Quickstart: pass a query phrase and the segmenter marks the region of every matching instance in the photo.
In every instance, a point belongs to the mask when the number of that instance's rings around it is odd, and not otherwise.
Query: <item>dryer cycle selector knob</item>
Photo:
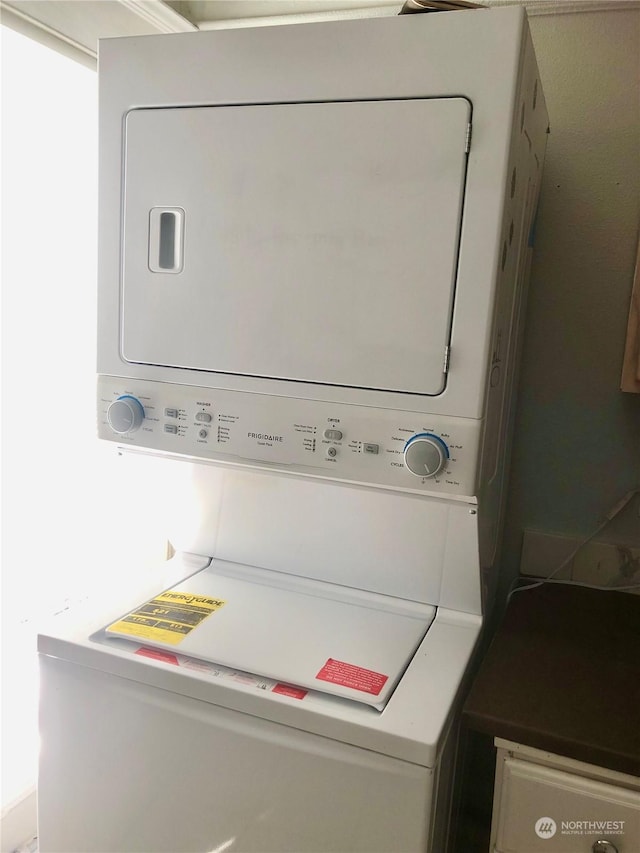
[[[448,447],[442,439],[431,433],[418,433],[407,441],[404,450],[404,457],[405,465],[412,474],[424,478],[434,477],[441,471],[449,457]]]
[[[144,408],[138,399],[130,395],[122,395],[110,404],[107,411],[107,418],[109,425],[114,432],[121,435],[135,431],[140,427],[145,417]]]

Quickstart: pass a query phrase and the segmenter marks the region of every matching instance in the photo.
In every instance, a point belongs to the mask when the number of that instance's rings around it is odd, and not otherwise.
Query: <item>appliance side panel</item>
[[[446,535],[446,542],[443,558],[441,588],[437,603],[442,607],[477,615],[482,615],[482,602],[479,571],[478,510],[474,507],[460,504],[449,506]]]
[[[44,853],[81,853],[151,851],[158,853],[232,849],[258,853],[329,851],[421,853],[426,849],[432,782],[432,770],[314,735],[54,659],[41,656],[42,701],[39,818],[39,849]]]
[[[120,230],[124,193],[127,188],[123,185],[124,167],[124,138],[125,116],[114,98],[112,74],[105,70],[105,56],[112,51],[105,48],[104,41],[99,44],[98,67],[99,122],[98,215],[98,246],[97,339],[97,372],[105,371],[108,364],[117,368],[122,375],[124,364],[120,355],[121,299],[121,270],[122,264]]]
[[[434,775],[434,800],[432,804],[432,813],[434,817],[431,828],[431,838],[427,849],[431,851],[441,851],[445,853],[452,850],[456,832],[454,802],[455,804],[454,789],[458,767],[459,733],[459,715],[455,714],[444,739],[439,762]]]
[[[531,38],[527,27],[524,34],[519,84],[514,109],[511,154],[501,235],[501,256],[492,333],[491,355],[486,387],[486,409],[479,464],[480,528],[480,565],[485,569],[494,565],[500,540],[504,510],[504,501],[513,427],[517,386],[529,276],[533,251],[533,234],[547,138],[548,118]]]

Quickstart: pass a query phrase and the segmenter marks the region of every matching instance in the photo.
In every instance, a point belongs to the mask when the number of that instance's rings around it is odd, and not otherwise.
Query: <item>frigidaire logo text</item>
[[[262,433],[249,432],[248,437],[253,439],[260,440],[270,441],[275,442],[284,442],[284,436]]]

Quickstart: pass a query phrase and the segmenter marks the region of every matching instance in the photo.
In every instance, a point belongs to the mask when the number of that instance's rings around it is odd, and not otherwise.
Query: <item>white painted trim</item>
[[[280,25],[342,20],[350,20],[364,18],[395,16],[399,13],[402,2],[391,5],[384,5],[372,7],[345,8],[340,10],[324,11],[312,11],[294,14],[290,13],[278,15],[254,17],[235,18],[215,20],[197,21],[198,29],[203,30]]]
[[[29,841],[37,835],[37,812],[36,789],[34,787],[29,789],[20,797],[3,808],[0,820],[1,853],[10,853]]]
[[[482,0],[486,5],[494,8],[504,6],[518,5],[526,7],[528,16],[576,13],[605,12],[640,9],[640,0]]]
[[[194,31],[199,28],[161,0],[119,0],[117,1],[139,17],[148,22],[160,32],[165,33]]]
[[[87,66],[93,70],[97,70],[97,54],[81,43],[52,28],[28,14],[0,0],[1,23],[12,29]]]
[[[85,44],[65,32],[67,19],[64,14],[47,17],[50,23],[46,23],[37,16],[38,3],[32,13],[30,3],[23,6],[10,0],[0,0],[0,9],[2,13],[2,23],[31,38],[95,70],[97,65],[97,41],[103,33],[105,17],[94,12],[94,3],[88,3],[82,10],[84,28],[89,35]],[[143,22],[142,31],[165,33],[195,31],[197,27],[175,11],[162,0],[107,0],[111,4],[109,10],[115,31],[109,34],[127,36],[140,31],[141,27],[137,22]],[[106,3],[99,8],[101,13],[107,8]]]

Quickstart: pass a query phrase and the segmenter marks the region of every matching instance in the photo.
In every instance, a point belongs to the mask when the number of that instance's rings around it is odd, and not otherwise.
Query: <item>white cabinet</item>
[[[500,739],[496,738],[497,758],[491,842],[491,853],[592,853],[637,853],[640,849],[640,779]]]

